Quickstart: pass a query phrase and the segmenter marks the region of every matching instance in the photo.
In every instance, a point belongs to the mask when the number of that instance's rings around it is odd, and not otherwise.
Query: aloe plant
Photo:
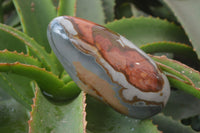
[[[85,132],[92,133],[143,133],[176,132],[194,133],[200,131],[200,108],[197,107],[200,105],[200,48],[198,36],[200,32],[200,27],[198,24],[200,9],[199,10],[200,3],[198,0],[194,1],[172,0],[158,0],[153,3],[146,1],[135,2],[129,3],[125,1],[115,0],[30,0],[0,0],[0,83],[0,132],[8,133],[17,132],[44,133],[42,132],[71,133],[81,133]],[[51,49],[47,40],[47,27],[50,21],[57,16],[62,15],[77,16],[95,22],[123,35],[147,53],[160,67],[167,76],[171,87],[171,95],[167,105],[161,113],[151,118],[144,120],[133,119],[116,112],[107,105],[80,91],[80,90],[65,71]]]

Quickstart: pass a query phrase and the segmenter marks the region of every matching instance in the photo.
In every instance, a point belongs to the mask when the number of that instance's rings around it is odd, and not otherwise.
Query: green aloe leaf
[[[39,44],[45,47],[46,51],[50,52],[51,50],[51,49],[48,42],[46,34],[48,24],[55,16],[56,18],[56,9],[53,4],[51,0],[15,0],[12,2],[14,2],[16,9],[21,20],[22,27],[24,32],[35,39]]]
[[[60,0],[59,3],[57,15],[58,16],[66,15],[71,16],[75,16],[76,12],[76,8],[75,8],[77,1],[78,0]]]
[[[171,85],[172,86],[176,88],[181,89],[199,98],[200,98],[200,72],[197,71],[177,61],[169,59],[164,56],[160,57],[152,56],[153,60],[154,59],[164,72],[166,72],[167,75]]]
[[[136,119],[130,118],[121,114],[117,112],[107,105],[89,96],[87,96],[87,122],[88,120],[87,129],[88,131],[94,133],[133,133],[131,132],[138,133],[150,133],[148,132],[156,133],[160,133],[160,131],[158,131],[157,126],[153,124],[151,120],[143,120],[143,121]]]
[[[24,64],[17,62],[15,63],[0,63],[0,72],[8,72],[20,75],[25,76],[36,81],[44,93],[50,97],[48,98],[51,98],[55,100],[63,100],[70,99],[75,97],[79,94],[80,90],[76,85],[74,82],[69,82],[69,83],[65,85],[63,81],[58,78],[57,76],[52,73],[47,71],[43,68],[40,68],[33,65]]]
[[[200,99],[197,98],[180,90],[173,91],[172,89],[170,96],[170,97],[165,108],[164,107],[163,113],[168,116],[172,116],[174,118],[172,119],[179,120],[184,119],[198,115],[199,115],[200,109],[200,108],[196,108],[200,106]]]
[[[197,59],[197,56],[195,52],[192,47],[185,44],[174,42],[170,42],[164,41],[162,42],[157,42],[146,44],[141,46],[140,48],[147,53],[151,53],[149,54],[160,52],[165,52],[177,54],[183,56],[185,57],[183,58]]]
[[[162,131],[164,132],[162,133],[198,133],[194,131],[191,127],[183,125],[180,121],[173,120],[171,117],[168,117],[162,114],[159,114],[153,117],[153,122],[156,124],[158,124],[158,129]]]
[[[113,21],[115,16],[114,15],[115,0],[102,0],[104,12],[105,12],[106,20],[106,22],[110,22]]]
[[[59,73],[57,69],[56,64],[51,60],[49,56],[40,45],[39,45],[32,39],[23,33],[15,29],[5,25],[1,24],[0,25],[0,33],[1,37],[0,39],[1,45],[0,45],[2,49],[8,49],[12,51],[16,50],[19,52],[26,52],[25,46],[29,48],[29,52],[34,53],[34,57],[38,58],[39,61],[38,61],[34,59],[30,59],[33,57],[29,57],[22,54],[17,54],[16,52],[6,53],[1,53],[1,62],[8,63],[8,62],[12,63],[17,61],[23,63],[27,64],[26,63],[37,66],[41,67],[45,67],[47,70],[51,70],[55,73]],[[30,105],[32,104],[32,100],[33,94],[32,90],[30,86],[30,81],[33,81],[32,80],[26,77],[10,73],[1,73],[0,78],[0,86],[8,93],[12,96],[19,102],[29,109],[30,109]]]
[[[99,24],[104,24],[105,20],[105,17],[103,9],[102,2],[101,0],[77,0],[76,11],[76,16],[82,18],[92,21]],[[91,8],[94,7],[96,8]]]
[[[34,95],[30,84],[31,80],[26,77],[14,74],[8,73],[2,73],[4,72],[0,73],[0,88],[1,88],[11,96],[17,101],[23,105],[28,109],[30,110],[31,109],[32,99]]]
[[[147,53],[155,55],[163,55],[163,54],[167,56],[168,58],[172,58],[179,61],[192,67],[200,70],[199,67],[200,63],[198,59],[197,55],[193,48],[190,46],[185,44],[174,42],[165,41],[161,42],[156,42],[143,45],[140,48]]]
[[[42,67],[41,63],[36,59],[30,56],[26,55],[23,53],[18,53],[15,51],[16,52],[11,52],[7,50],[3,50],[5,51],[0,51],[0,63],[13,63],[18,62],[26,64],[33,65],[40,67]]]
[[[46,88],[46,92],[48,92],[48,89],[52,89],[56,94],[56,88],[61,88],[65,85],[64,84],[60,79],[59,81],[58,77],[49,72],[42,68],[37,67],[33,65],[18,63],[20,62],[17,62],[13,63],[0,63],[0,71],[3,72],[8,72],[20,75],[25,76],[29,78],[34,79],[37,81],[41,88]],[[53,92],[52,94],[54,94]]]
[[[165,20],[162,20],[158,18],[146,17],[140,17],[136,18],[126,18],[109,23],[105,25],[108,28],[126,37],[127,38],[139,47],[144,44],[162,41],[171,41],[178,42],[182,43],[189,44],[188,38],[187,37],[184,32],[182,28],[177,26],[176,25]]]
[[[26,108],[14,99],[12,98],[7,94],[0,88],[0,131],[3,133],[18,133],[16,132],[23,133],[28,132],[28,124],[27,122],[29,118],[28,113]]]
[[[15,37],[9,37],[11,36],[15,36],[15,34],[7,28],[4,27],[9,27],[2,24],[0,24],[0,37],[1,35],[0,40],[0,50],[8,49],[8,50],[12,51],[16,50],[18,52],[24,52],[25,54],[26,50],[25,45],[24,46],[23,41]]]
[[[0,73],[0,81],[1,85],[0,85],[6,92],[12,96],[19,102],[29,109],[30,109],[30,105],[32,104],[32,100],[33,94],[32,90],[30,86],[30,82],[31,80],[26,78],[26,77],[21,76],[10,73]],[[17,62],[24,63],[30,65],[34,65],[40,67],[41,67],[41,63],[37,60],[32,57],[22,54],[24,53],[11,52],[4,50],[5,51],[0,51],[0,65],[3,64],[13,63]]]
[[[63,82],[66,84],[71,81],[72,81],[71,77],[67,74],[65,74],[62,78]]]
[[[17,52],[22,52],[26,53],[26,49],[24,48],[28,47],[28,53],[29,53],[40,60],[44,68],[45,67],[48,70],[53,72],[55,74],[60,75],[58,74],[62,72],[62,69],[57,69],[60,68],[58,63],[56,65],[55,58],[49,57],[51,56],[47,53],[45,51],[38,43],[31,38],[25,34],[11,27],[1,24],[0,25],[0,36],[1,34],[0,43],[1,44],[0,47],[2,49],[7,49],[12,51],[17,50]]]
[[[36,86],[35,91],[36,89],[35,94],[34,103],[32,107],[31,117],[29,123],[29,133],[33,133],[38,132],[38,133],[51,132],[60,133],[64,132],[71,133],[81,133],[85,132],[86,125],[85,116],[86,116],[85,111],[85,95],[84,93],[80,93],[80,95],[76,98],[66,104],[62,105],[57,104],[53,104],[44,97],[38,87]]]
[[[200,46],[199,44],[200,40],[199,36],[200,32],[200,27],[198,23],[200,20],[200,10],[199,5],[200,7],[200,1],[198,0],[193,1],[185,0],[164,0],[174,13],[176,17],[177,17],[179,21],[182,25],[188,35],[191,40],[193,46],[196,50],[199,58],[200,60]]]

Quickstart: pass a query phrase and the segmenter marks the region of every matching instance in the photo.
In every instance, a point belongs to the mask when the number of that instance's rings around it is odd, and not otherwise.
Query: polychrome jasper
[[[67,16],[56,17],[49,25],[48,36],[50,44],[53,50],[65,69],[80,88],[87,93],[103,101],[119,112],[134,118],[143,119],[150,117],[160,112],[163,107],[165,106],[170,94],[170,90],[169,83],[166,77],[159,69],[152,59],[146,55],[143,51],[138,48],[131,42],[122,36],[104,27],[89,21],[80,18]]]

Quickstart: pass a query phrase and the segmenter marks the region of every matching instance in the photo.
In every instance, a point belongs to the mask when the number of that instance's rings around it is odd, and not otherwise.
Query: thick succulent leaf
[[[30,85],[30,81],[32,80],[26,78],[26,77],[21,76],[10,73],[1,73],[0,76],[0,87],[2,88],[9,94],[19,102],[29,109],[30,109],[30,104],[31,106],[32,102],[33,93]],[[4,50],[5,51],[0,51],[0,66],[1,64],[10,63],[14,63],[18,61],[19,62],[24,63],[30,65],[34,65],[40,67],[41,67],[41,63],[37,60],[29,56],[22,54],[24,53],[11,52]]]
[[[115,0],[102,0],[104,10],[106,18],[106,22],[110,22],[114,20],[114,14]]]
[[[62,79],[65,84],[70,83],[68,82],[72,81],[71,77],[67,74],[63,76]]]
[[[200,38],[199,39],[200,31],[200,27],[198,23],[200,20],[200,1],[198,0],[191,1],[187,0],[164,0],[174,13],[176,17],[177,17],[179,21],[182,25],[188,35],[191,40],[193,46],[196,50],[199,58],[200,60],[200,44],[199,46]]]
[[[58,16],[66,15],[71,16],[75,16],[76,12],[76,7],[75,9],[77,0],[60,0],[59,3],[57,15]]]
[[[23,26],[23,31],[31,37],[33,37],[40,45],[44,46],[47,51],[50,52],[51,50],[51,49],[48,42],[46,34],[47,27],[50,21],[55,17],[56,17],[56,9],[53,4],[51,0],[13,0],[19,16],[21,20],[22,28]]]
[[[52,52],[48,57],[49,59],[48,60],[50,61],[48,61],[50,65],[51,69],[52,72],[56,75],[60,76],[64,70],[63,66],[61,64],[56,56],[53,51]]]
[[[27,122],[29,118],[27,111],[20,103],[16,101],[8,95],[0,88],[0,131],[3,133],[22,133],[28,132],[28,124]]]
[[[55,100],[64,100],[71,99],[75,97],[79,94],[80,90],[74,82],[69,82],[69,83],[65,85],[63,81],[58,78],[57,76],[50,72],[49,72],[42,68],[36,67],[38,66],[24,64],[17,62],[15,63],[0,63],[0,72],[7,72],[16,74],[28,77],[29,78],[36,81],[44,93],[51,98]]]
[[[104,24],[105,20],[104,12],[103,10],[102,1],[100,0],[77,0],[76,11],[76,16],[82,18],[92,21],[99,24]],[[91,8],[91,7],[95,7],[96,8]]]
[[[66,104],[66,103],[63,105],[53,104],[44,97],[38,87],[36,86],[35,90],[36,90],[35,94],[34,103],[32,107],[31,117],[29,123],[29,133],[36,133],[34,132],[43,133],[47,132],[64,133],[64,132],[71,133],[85,133],[86,124],[85,117],[85,95],[84,93],[80,93],[80,95],[76,98]]]
[[[200,88],[200,72],[197,71],[177,61],[169,59],[168,60],[165,56],[159,57],[154,56],[153,58],[155,61],[159,61],[158,62],[168,66],[169,67],[170,67],[179,72],[183,75],[187,76],[190,80],[192,84],[195,88]]]
[[[164,132],[162,133],[198,133],[194,131],[191,127],[183,125],[181,122],[174,120],[173,119],[162,114],[159,114],[153,117],[153,122],[156,124],[158,124],[158,129],[162,131]]]
[[[184,43],[189,44],[189,43],[188,39],[183,30],[181,27],[179,27],[172,23],[167,22],[169,21],[158,19],[160,18],[144,17],[139,17],[137,18],[126,18],[109,23],[105,25],[108,28],[124,36],[134,43],[135,44],[140,47],[143,44],[151,43],[155,42],[164,41],[171,41]]]
[[[35,59],[29,56],[25,56],[25,55],[21,53],[21,54],[14,52],[10,52],[6,50],[2,51],[0,51],[0,71],[6,73],[2,73],[0,79],[2,89],[3,88],[11,95],[17,100],[28,108],[30,109],[31,100],[33,96],[33,94],[30,88],[30,80],[31,79],[37,81],[37,82],[45,93],[52,97],[49,97],[58,100],[63,100],[68,98],[71,99],[71,98],[76,96],[79,94],[80,90],[77,86],[73,81],[67,82],[65,86],[65,84],[63,80],[61,80],[56,76],[54,74],[47,71],[44,68],[40,68],[41,66],[40,62],[39,62]],[[29,80],[21,76],[26,76]],[[19,75],[15,75],[13,78],[13,74],[17,74]]]
[[[183,58],[196,59],[197,59],[197,56],[195,52],[192,47],[189,46],[185,44],[175,42],[171,42],[163,41],[164,42],[159,42],[149,43],[141,46],[140,48],[147,53],[151,54],[153,53],[162,52],[166,52],[171,53],[178,54],[180,55],[185,57]]]
[[[198,108],[200,105],[200,99],[197,99],[197,98],[182,91],[178,90],[179,91],[175,90],[177,91],[171,91],[171,94],[168,102],[166,106],[163,111],[165,115],[174,117],[172,118],[178,120],[184,119],[195,116],[200,114],[200,108]]]
[[[0,50],[7,49],[11,51],[17,50],[15,51],[20,52],[26,52],[26,49],[23,43],[23,41],[15,37],[11,37],[11,36],[15,36],[14,32],[13,34],[12,31],[7,31],[10,29],[4,27],[9,27],[2,24],[0,24]]]
[[[200,70],[199,66],[200,64],[196,53],[192,47],[188,45],[180,43],[174,42],[164,41],[162,42],[156,42],[143,45],[140,48],[147,53],[155,55],[163,55],[163,54],[167,56],[168,58],[172,58],[190,66],[198,70]]]
[[[169,59],[164,56],[160,57],[152,56],[152,57],[157,63],[164,72],[166,72],[167,75],[171,85],[172,86],[176,88],[181,89],[199,98],[200,98],[200,72],[197,71],[177,61]]]
[[[23,105],[28,109],[29,109],[30,111],[32,102],[32,98],[34,95],[32,89],[30,85],[31,80],[23,76],[15,75],[17,74],[5,73],[0,73],[0,87],[6,92],[10,95],[17,101]]]
[[[25,47],[28,47],[29,53],[35,57],[39,59],[39,60],[46,69],[53,72],[54,74],[59,75],[59,73],[63,70],[59,69],[59,64],[56,64],[54,58],[50,58],[49,56],[41,46],[35,41],[31,38],[25,34],[11,27],[1,24],[0,25],[0,36],[1,34],[0,43],[0,47],[1,49],[5,49],[12,50],[10,51],[16,50],[19,52],[23,51],[24,53],[25,51]]]
[[[158,131],[157,126],[153,125],[151,120],[143,120],[143,121],[127,117],[117,112],[107,105],[89,96],[87,96],[87,119],[88,123],[87,126],[87,130],[92,133],[132,133],[130,132],[139,133],[147,133],[151,132],[155,133],[159,133],[161,131]]]
[[[37,82],[44,91],[48,93],[58,95],[55,93],[59,92],[56,90],[56,88],[61,89],[64,85],[64,83],[56,76],[49,72],[44,69],[37,67],[33,65],[22,64],[22,63],[17,62],[15,63],[0,63],[0,71],[3,72],[8,72],[20,75],[25,76],[32,79],[37,81]]]
[[[26,55],[23,54],[25,53],[18,53],[15,51],[16,52],[11,52],[7,50],[2,50],[4,51],[0,51],[0,63],[13,63],[18,62],[31,65],[34,65],[38,67],[42,67],[42,64],[36,59],[30,56]]]

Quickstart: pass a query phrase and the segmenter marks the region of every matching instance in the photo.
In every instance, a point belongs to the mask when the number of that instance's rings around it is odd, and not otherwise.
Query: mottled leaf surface
[[[64,133],[64,132],[71,133],[84,133],[86,124],[85,117],[85,105],[84,100],[85,102],[85,97],[84,93],[82,93],[76,98],[69,102],[64,104],[60,103],[55,104],[47,100],[42,94],[38,87],[36,87],[36,89],[34,101],[34,105],[33,103],[32,108],[31,117],[29,123],[29,132],[32,133],[38,132],[39,133],[47,132]]]

